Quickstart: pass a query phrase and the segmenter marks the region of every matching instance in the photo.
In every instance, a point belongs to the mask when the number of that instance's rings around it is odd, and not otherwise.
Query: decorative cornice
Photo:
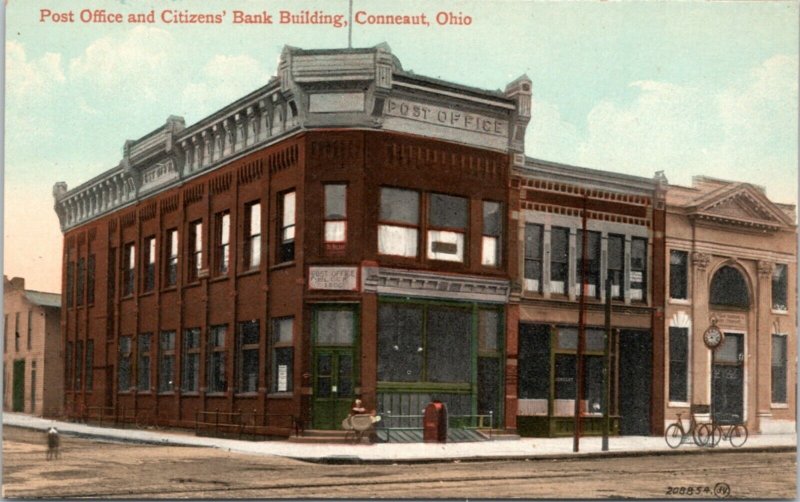
[[[125,141],[122,160],[115,168],[69,191],[65,183],[59,182],[53,188],[56,210],[64,231],[169,188],[180,185],[188,179],[219,168],[242,156],[280,141],[299,131],[320,128],[377,129],[418,135],[506,153],[522,153],[525,128],[530,118],[531,81],[524,75],[511,83],[504,93],[470,88],[405,72],[387,44],[365,49],[305,50],[286,46],[282,52],[277,74],[269,83],[187,128],[182,117],[170,116],[162,126],[135,141]]]

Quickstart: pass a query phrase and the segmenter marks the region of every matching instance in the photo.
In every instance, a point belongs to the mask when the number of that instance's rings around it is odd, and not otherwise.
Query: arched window
[[[724,266],[717,271],[712,279],[710,293],[710,303],[716,305],[747,308],[750,306],[750,302],[746,280],[738,270],[729,266]]]

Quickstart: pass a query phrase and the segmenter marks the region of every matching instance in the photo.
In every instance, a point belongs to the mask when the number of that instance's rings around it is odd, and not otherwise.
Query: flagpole
[[[349,0],[349,9],[348,32],[348,49],[352,49],[352,24],[353,0]]]

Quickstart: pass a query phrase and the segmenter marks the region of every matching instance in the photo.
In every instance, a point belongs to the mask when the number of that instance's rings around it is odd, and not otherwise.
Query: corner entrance
[[[359,380],[356,353],[358,337],[357,332],[357,313],[355,307],[329,306],[315,307],[312,326],[314,346],[313,365],[313,395],[312,426],[316,429],[341,429],[341,421],[348,416],[349,411],[356,396],[356,385]]]

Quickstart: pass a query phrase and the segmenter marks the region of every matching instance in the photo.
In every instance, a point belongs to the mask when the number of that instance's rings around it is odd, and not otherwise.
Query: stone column
[[[758,272],[758,281],[754,294],[755,305],[751,305],[751,313],[755,306],[756,324],[756,332],[748,335],[755,338],[756,352],[754,356],[755,366],[750,365],[746,370],[755,376],[756,391],[754,397],[754,403],[750,406],[750,410],[755,410],[755,417],[750,417],[749,423],[751,430],[755,432],[760,430],[760,422],[762,417],[771,417],[771,352],[772,318],[771,313],[772,309],[771,282],[774,264],[766,261],[759,261],[757,266]]]
[[[711,395],[710,384],[711,367],[710,362],[710,353],[703,341],[703,333],[710,326],[709,313],[708,266],[711,258],[709,254],[693,252],[691,257],[693,266],[691,296],[692,300],[692,359],[691,363],[692,383],[690,401],[699,404],[710,404]]]

